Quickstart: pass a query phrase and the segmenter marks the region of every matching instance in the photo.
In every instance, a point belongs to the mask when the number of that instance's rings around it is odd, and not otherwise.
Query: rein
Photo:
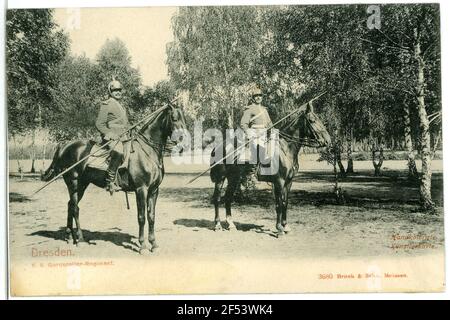
[[[309,126],[311,130],[316,137],[316,139],[304,138],[297,137],[293,135],[291,135],[283,131],[279,130],[279,135],[288,142],[293,143],[300,146],[309,144],[312,142],[318,142],[317,135],[317,131],[308,119],[306,119],[305,123]],[[297,123],[301,116],[304,116],[304,113],[300,113],[300,114],[290,121],[285,127],[285,129],[287,129],[291,128]]]
[[[152,139],[145,136],[144,132],[152,121],[156,119],[160,114],[166,110],[169,106],[167,107],[162,109],[157,113],[152,116],[136,133],[136,137],[132,137],[132,140],[136,140],[141,146],[142,149],[147,156],[150,157],[150,155],[143,147],[141,143],[141,141],[145,144],[151,147],[155,150],[161,155],[162,153],[163,146],[163,142],[161,141],[156,141]]]

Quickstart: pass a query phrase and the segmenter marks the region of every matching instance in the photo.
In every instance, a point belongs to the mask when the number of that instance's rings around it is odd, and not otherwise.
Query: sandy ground
[[[233,216],[238,230],[234,232],[227,231],[213,232],[214,209],[210,202],[213,186],[207,174],[188,186],[187,181],[203,169],[205,165],[175,166],[166,159],[166,175],[160,189],[156,217],[156,237],[161,249],[152,255],[154,259],[181,256],[211,258],[227,256],[277,258],[295,257],[316,258],[416,256],[443,252],[444,237],[442,199],[442,162],[434,161],[433,196],[439,206],[436,216],[417,212],[418,189],[405,181],[402,161],[386,161],[384,167],[387,176],[372,178],[371,162],[355,162],[355,168],[358,173],[343,180],[341,184],[346,193],[347,201],[346,205],[337,205],[331,193],[332,183],[331,168],[321,163],[302,158],[302,167],[292,187],[288,215],[288,219],[292,232],[278,239],[275,235],[275,211],[270,186],[261,182],[246,200],[233,205]],[[134,193],[130,195],[131,210],[127,210],[124,193],[117,193],[112,197],[102,189],[90,185],[80,205],[80,220],[84,234],[90,245],[78,247],[66,243],[63,239],[68,198],[65,185],[60,179],[33,197],[28,196],[44,183],[34,178],[21,179],[12,177],[9,184],[10,198],[9,228],[10,254],[13,262],[30,260],[34,252],[45,250],[68,249],[77,257],[113,258],[118,257],[136,257],[138,228]],[[414,249],[408,246],[418,244],[422,245]],[[394,236],[401,236],[403,240],[394,240]],[[399,244],[407,246],[400,248],[394,246]],[[222,207],[222,219],[226,215]]]

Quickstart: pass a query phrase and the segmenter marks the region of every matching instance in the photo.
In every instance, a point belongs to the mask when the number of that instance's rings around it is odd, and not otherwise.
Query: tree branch
[[[439,111],[439,114],[438,114],[431,119],[429,120],[429,124],[430,124],[435,120],[441,118],[441,114]]]
[[[441,111],[438,111],[430,115],[428,115],[428,118],[430,118],[436,115],[441,113]]]
[[[403,46],[399,44],[393,40],[387,35],[380,30],[381,29],[375,29],[379,32],[387,39],[397,47],[400,48],[408,50],[412,50],[410,48]]]
[[[412,53],[412,50],[406,47],[398,46],[391,46],[383,44],[378,43],[373,41],[361,38],[359,38],[359,40],[373,44],[378,46],[383,47],[394,49],[406,51],[410,53]]]
[[[425,59],[430,51],[429,52],[430,47],[431,49],[436,43],[435,39],[423,52],[422,55],[424,59]]]

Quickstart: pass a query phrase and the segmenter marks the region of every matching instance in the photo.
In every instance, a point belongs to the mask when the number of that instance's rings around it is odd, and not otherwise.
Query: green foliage
[[[120,39],[116,38],[115,39],[106,41],[99,51],[96,57],[96,68],[97,76],[101,84],[97,88],[105,95],[107,95],[107,87],[109,83],[113,78],[121,82],[124,90],[124,95],[123,100],[125,104],[135,110],[139,110],[141,106],[137,103],[140,97],[141,80],[139,71],[131,66],[131,57],[125,44]]]
[[[54,100],[55,92],[58,82],[55,71],[60,61],[65,57],[68,46],[67,36],[61,31],[56,31],[56,26],[52,19],[52,9],[16,9],[6,11],[6,61],[8,120],[9,133],[13,134],[26,132],[46,123],[47,115],[54,111]]]
[[[94,137],[96,133],[95,126],[96,115],[102,99],[105,93],[98,76],[97,67],[85,56],[74,57],[68,56],[59,66],[57,71],[58,73],[59,83],[57,88],[56,103],[59,111],[50,115],[50,126],[51,132],[56,141],[70,140],[76,138]]]
[[[248,102],[248,90],[254,79],[253,75],[258,72],[255,68],[260,57],[259,52],[262,45],[262,37],[266,31],[261,22],[261,13],[257,7],[249,6],[233,7],[217,6],[215,7],[183,7],[179,9],[179,13],[173,18],[174,42],[170,43],[167,48],[169,75],[176,88],[183,91],[188,95],[189,101],[186,111],[193,118],[204,117],[206,126],[222,128],[233,127],[240,117],[240,108]]]
[[[141,81],[139,71],[131,67],[131,58],[125,44],[119,39],[107,40],[98,53],[95,62],[84,56],[68,56],[59,65],[56,71],[59,82],[55,91],[56,111],[48,116],[52,135],[58,141],[70,140],[80,138],[90,138],[98,140],[99,136],[95,126],[95,122],[101,102],[108,98],[108,84],[114,78],[122,83],[124,90],[123,103],[133,110],[138,111],[146,107],[140,93]]]

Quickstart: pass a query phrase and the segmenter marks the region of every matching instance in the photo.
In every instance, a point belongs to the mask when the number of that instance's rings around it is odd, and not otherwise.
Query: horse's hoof
[[[140,255],[148,255],[150,254],[150,250],[147,248],[141,248],[139,251]]]
[[[230,224],[229,223],[227,230],[232,232],[237,231],[237,229],[235,225],[234,224],[234,223]]]
[[[74,240],[74,239],[71,233],[66,233],[65,238],[64,236],[64,241],[66,241],[66,243],[70,243],[72,242],[73,244]]]
[[[287,233],[291,232],[291,228],[287,225],[286,225],[282,228],[284,228],[284,231],[287,235]]]
[[[281,238],[287,233],[285,231],[278,231],[276,235],[278,239],[279,238]]]
[[[88,245],[89,243],[85,241],[78,241],[76,244],[77,247],[84,247]]]
[[[222,231],[223,230],[221,224],[219,223],[215,225],[214,230],[215,231]]]
[[[153,247],[152,245],[151,251],[152,253],[156,253],[159,252],[160,249],[159,246],[155,245]]]

